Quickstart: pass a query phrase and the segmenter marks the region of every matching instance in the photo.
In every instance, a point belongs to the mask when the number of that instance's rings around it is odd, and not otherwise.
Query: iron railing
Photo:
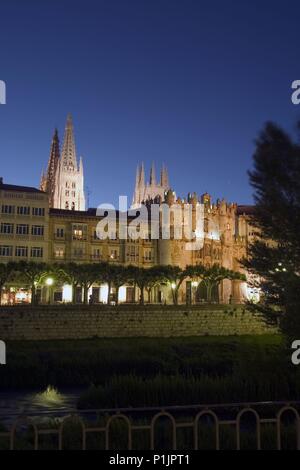
[[[237,450],[243,449],[245,434],[252,439],[252,449],[260,450],[264,448],[264,427],[269,426],[269,436],[273,433],[273,448],[279,450],[287,446],[300,450],[300,402],[292,402],[266,402],[179,406],[167,406],[163,408],[133,408],[50,411],[19,415],[0,411],[0,422],[6,423],[2,432],[0,427],[0,449],[18,449],[24,447],[36,450],[45,448],[44,438],[48,438],[48,447],[51,440],[50,448],[62,450],[70,447],[70,436],[74,435],[74,426],[77,427],[76,449],[85,450],[89,448],[88,440],[92,435],[97,442],[96,448],[106,450],[152,450],[164,448],[175,450],[198,450],[207,449],[222,450],[222,435],[225,429],[231,429],[232,447]],[[209,434],[210,442],[203,447],[203,435],[206,440]],[[68,431],[68,425],[73,425],[73,431]],[[182,439],[182,432],[186,432],[185,439]],[[288,436],[283,437],[288,428]]]

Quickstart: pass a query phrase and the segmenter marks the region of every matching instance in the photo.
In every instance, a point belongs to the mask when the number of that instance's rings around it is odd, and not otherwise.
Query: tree
[[[70,263],[60,264],[56,264],[56,269],[61,271],[60,272],[62,273],[62,277],[64,277],[64,280],[69,283],[72,287],[72,303],[76,303],[76,291],[77,287],[81,285],[80,276],[81,269],[81,265],[78,264],[73,262],[68,262]]]
[[[156,266],[148,268],[144,268],[131,265],[126,268],[126,281],[135,285],[140,289],[140,298],[139,303],[144,306],[145,300],[145,289],[148,293],[148,301],[151,302],[151,291],[155,285],[157,285],[161,278],[160,269],[161,267]]]
[[[127,267],[123,266],[124,265],[115,264],[113,265],[107,264],[106,269],[106,273],[104,273],[104,278],[106,278],[109,287],[108,288],[108,303],[110,303],[110,295],[111,287],[114,286],[116,290],[116,304],[118,304],[119,290],[121,286],[125,284],[128,280],[129,275]]]
[[[226,279],[233,280],[237,280],[246,281],[245,276],[241,273],[231,270],[217,264],[215,264],[210,267],[204,269],[202,275],[202,281],[206,287],[207,291],[207,301],[210,302],[212,301],[212,294],[213,288],[218,288],[221,282]]]
[[[163,271],[161,266],[154,266],[149,268],[148,268],[145,274],[146,274],[146,282],[145,286],[148,296],[148,303],[150,304],[152,300],[152,294],[154,287],[155,287],[160,284],[163,279]]]
[[[78,281],[80,285],[83,289],[83,303],[87,305],[89,301],[88,296],[88,292],[93,283],[97,280],[99,274],[98,269],[96,264],[89,264],[85,263],[80,265],[80,269],[78,275]]]
[[[1,306],[2,296],[2,292],[3,288],[7,282],[10,278],[13,271],[14,265],[11,263],[0,263],[0,304]]]
[[[36,290],[37,286],[41,284],[46,275],[49,270],[49,265],[43,262],[34,262],[22,260],[23,261],[15,262],[11,263],[11,267],[13,271],[20,274],[25,277],[25,278],[29,283],[31,287],[31,304],[36,305]]]
[[[163,283],[167,283],[171,287],[173,303],[176,305],[178,304],[178,293],[181,286],[185,278],[189,275],[187,270],[183,270],[177,266],[168,265],[161,267],[161,278]]]
[[[254,169],[249,172],[250,182],[254,189],[255,209],[251,223],[257,229],[258,238],[249,248],[247,259],[243,259],[243,264],[249,272],[257,276],[260,280],[260,287],[262,291],[262,300],[258,306],[269,318],[279,315],[281,328],[287,335],[300,335],[300,235],[300,145],[274,123],[267,123],[256,142],[256,149],[254,155]]]

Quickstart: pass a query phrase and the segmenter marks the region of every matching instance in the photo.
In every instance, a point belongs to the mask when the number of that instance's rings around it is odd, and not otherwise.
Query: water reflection
[[[76,410],[76,403],[80,394],[83,389],[66,389],[58,390],[52,386],[48,386],[44,391],[32,391],[4,392],[0,392],[0,421],[3,425],[14,421],[15,417],[23,414],[32,416],[35,415],[41,415],[44,413],[67,412]]]

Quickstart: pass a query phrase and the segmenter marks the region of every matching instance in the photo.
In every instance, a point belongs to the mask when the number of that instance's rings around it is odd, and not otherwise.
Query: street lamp
[[[192,281],[191,286],[192,284],[191,301],[192,303],[196,303],[196,295],[198,284],[198,282],[196,281]]]
[[[48,288],[48,302],[50,305],[51,301],[52,293],[52,289],[51,289],[53,285],[54,281],[54,279],[50,277],[46,278],[45,282]]]
[[[46,279],[46,285],[48,286],[52,286],[54,282],[53,278],[49,277]]]

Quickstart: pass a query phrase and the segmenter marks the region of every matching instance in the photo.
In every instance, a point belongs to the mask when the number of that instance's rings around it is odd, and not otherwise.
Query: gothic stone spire
[[[153,161],[150,173],[150,185],[154,186],[156,185],[156,181],[155,168],[154,162]]]
[[[169,184],[167,168],[163,164],[161,171],[161,181],[160,183],[163,188],[168,189],[169,189]]]
[[[72,170],[77,169],[77,162],[74,135],[72,117],[69,113],[67,120],[65,130],[64,140],[61,157],[63,169],[70,169]]]
[[[60,156],[59,143],[58,131],[55,129],[51,144],[50,155],[47,168],[46,174],[43,174],[41,184],[41,190],[48,192],[49,198],[49,206],[53,208],[54,200],[54,196],[56,179],[56,175],[59,163]]]

